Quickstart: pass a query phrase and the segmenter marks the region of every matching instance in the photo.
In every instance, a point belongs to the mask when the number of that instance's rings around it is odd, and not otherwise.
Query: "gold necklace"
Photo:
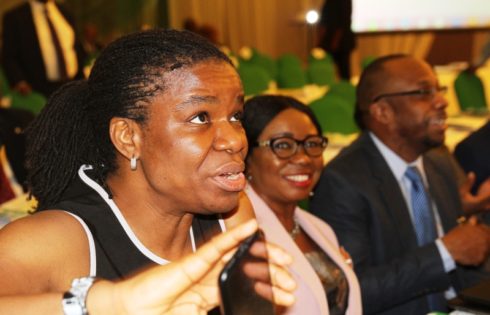
[[[298,235],[300,234],[301,230],[300,226],[296,218],[297,217],[293,217],[293,224],[294,222],[293,228],[289,233],[292,239],[295,240]]]

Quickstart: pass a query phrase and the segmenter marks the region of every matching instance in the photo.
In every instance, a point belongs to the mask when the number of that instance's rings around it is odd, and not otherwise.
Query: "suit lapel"
[[[407,248],[412,248],[417,247],[417,242],[412,222],[405,199],[399,187],[399,183],[394,176],[384,158],[376,147],[369,135],[365,133],[360,140],[366,152],[366,157],[369,161],[375,185],[376,197],[382,202],[383,208],[383,212],[378,213],[381,217],[384,212],[387,216],[386,218],[380,217],[380,220],[388,219],[391,223],[395,225],[398,232],[399,242]]]
[[[453,205],[454,198],[447,198],[447,196],[451,196],[451,192],[447,190],[447,183],[448,179],[443,176],[434,163],[434,161],[424,156],[424,167],[429,185],[429,190],[431,197],[436,205],[440,220],[445,232],[451,229],[456,225],[458,209],[454,210],[454,207],[459,207],[459,205]]]

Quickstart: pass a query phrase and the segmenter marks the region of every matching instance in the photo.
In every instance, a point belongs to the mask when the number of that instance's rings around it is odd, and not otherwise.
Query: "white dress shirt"
[[[370,132],[371,138],[385,160],[396,179],[400,187],[409,210],[413,225],[413,210],[410,197],[412,186],[410,181],[404,174],[408,166],[415,166],[420,173],[427,191],[429,187],[426,174],[423,165],[423,160],[420,155],[412,164],[406,162],[388,147],[378,138],[374,134]],[[439,251],[446,272],[450,272],[456,268],[455,262],[440,238],[445,234],[442,226],[440,217],[434,200],[431,200],[431,204],[436,226],[438,238],[435,242]],[[446,292],[446,298],[449,298],[453,297],[454,292],[451,288],[450,292]]]

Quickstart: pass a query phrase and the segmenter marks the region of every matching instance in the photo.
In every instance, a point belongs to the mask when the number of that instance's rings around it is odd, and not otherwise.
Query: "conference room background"
[[[185,19],[191,17],[200,23],[212,25],[217,29],[220,42],[227,46],[233,51],[237,51],[243,46],[250,46],[274,57],[287,53],[295,53],[305,61],[309,50],[308,37],[315,36],[315,26],[309,26],[305,21],[305,15],[308,10],[321,8],[322,0],[129,0],[64,0],[65,5],[70,8],[80,30],[87,23],[93,24],[99,29],[100,42],[107,42],[120,35],[146,27],[155,26],[181,28]],[[461,61],[470,61],[476,56],[489,36],[490,14],[490,2],[486,0],[447,1],[443,0],[406,0],[400,1],[378,0],[353,0],[353,28],[357,33],[357,48],[352,57],[353,70],[356,75],[360,70],[360,61],[367,56],[377,56],[390,53],[408,53],[427,60],[432,64],[438,65]],[[2,0],[0,4],[0,17],[8,9],[24,0]]]

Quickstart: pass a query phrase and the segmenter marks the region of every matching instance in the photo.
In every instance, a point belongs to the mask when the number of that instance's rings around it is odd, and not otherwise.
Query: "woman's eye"
[[[276,142],[274,145],[275,148],[277,149],[286,150],[291,148],[292,147],[291,143],[284,141],[282,142]]]
[[[236,113],[232,116],[230,120],[233,122],[241,122],[243,118],[243,112],[238,112]]]
[[[200,124],[205,124],[209,122],[208,115],[207,113],[199,113],[198,115],[194,116],[195,117],[190,120],[191,123]]]

